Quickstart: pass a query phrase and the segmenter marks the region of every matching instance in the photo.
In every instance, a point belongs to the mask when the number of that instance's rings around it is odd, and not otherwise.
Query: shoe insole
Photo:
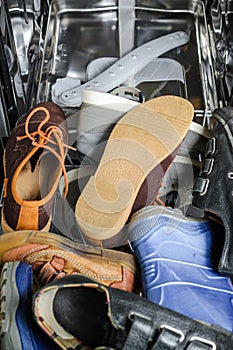
[[[60,164],[56,158],[56,157],[50,154],[47,154],[42,156],[33,168],[30,160],[26,163],[19,173],[16,184],[17,193],[20,199],[28,201],[40,200],[49,194],[54,183],[58,175],[61,170]]]
[[[117,234],[124,226],[131,212],[132,207],[142,184],[149,173],[172,153],[176,150],[184,138],[192,121],[194,109],[190,102],[182,98],[175,96],[161,96],[146,102],[138,106],[131,110],[121,118],[114,128],[108,140],[102,157],[97,168],[95,175],[91,177],[78,199],[75,210],[76,218],[79,225],[84,234],[90,238],[98,240],[102,240],[110,238]],[[148,189],[154,191],[157,189]]]

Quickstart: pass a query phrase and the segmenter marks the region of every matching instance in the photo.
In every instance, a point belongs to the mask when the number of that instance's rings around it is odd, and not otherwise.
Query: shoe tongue
[[[41,158],[42,154],[44,150],[43,149],[39,149],[30,159],[31,171],[33,173],[36,167],[36,166],[39,162]]]

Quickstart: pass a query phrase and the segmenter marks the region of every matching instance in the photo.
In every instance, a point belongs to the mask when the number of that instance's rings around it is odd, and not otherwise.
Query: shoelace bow
[[[68,181],[67,174],[63,159],[60,154],[47,144],[49,143],[56,145],[61,149],[67,148],[75,151],[75,148],[65,144],[63,141],[63,137],[62,132],[58,127],[54,125],[50,126],[43,132],[42,128],[47,122],[50,118],[50,113],[45,107],[41,106],[42,107],[37,107],[31,111],[27,117],[25,124],[25,135],[17,137],[17,140],[22,140],[20,139],[28,138],[32,141],[32,145],[38,148],[42,148],[47,150],[51,152],[58,160],[61,166],[64,177],[65,186],[64,193],[64,198],[66,198],[68,191]],[[29,130],[29,124],[30,120],[34,114],[39,111],[43,111],[45,114],[45,118],[39,125],[37,131],[30,133]],[[52,137],[55,138],[56,141],[52,140]]]

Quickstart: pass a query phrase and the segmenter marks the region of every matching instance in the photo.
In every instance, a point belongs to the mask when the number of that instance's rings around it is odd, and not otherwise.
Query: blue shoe
[[[146,298],[158,304],[192,318],[222,327],[232,332],[233,328],[233,287],[230,278],[220,275],[214,268],[215,259],[219,261],[221,249],[222,228],[220,224],[204,220],[196,220],[183,216],[179,210],[152,206],[148,206],[135,213],[132,217],[129,226],[129,240],[140,264],[143,282],[143,293]],[[215,239],[218,239],[220,254],[216,249]]]
[[[32,311],[32,278],[33,280],[32,268],[29,264],[17,262],[8,262],[3,265],[0,284],[1,284],[1,350],[56,350],[60,349],[40,328],[35,322]]]

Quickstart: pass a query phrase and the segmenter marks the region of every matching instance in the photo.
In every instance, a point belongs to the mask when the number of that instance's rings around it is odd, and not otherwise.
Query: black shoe
[[[224,240],[224,243],[221,257],[219,262],[218,271],[223,274],[233,277],[233,108],[229,106],[215,110],[211,119],[214,124],[214,126],[211,137],[207,143],[206,149],[205,158],[200,175],[195,182],[193,192],[193,205],[208,212],[208,214],[216,217],[223,222],[225,231],[225,237],[219,237],[219,241]]]
[[[197,350],[226,350],[233,349],[233,337],[232,333],[216,327],[190,319],[180,314],[162,307],[135,294],[107,287],[82,275],[75,275],[65,277],[47,285],[35,293],[33,306],[35,319],[48,335],[64,349],[86,349],[99,347],[103,349],[109,348],[119,350],[147,350],[159,349],[170,350],[174,349]],[[179,295],[176,299],[179,303]]]

